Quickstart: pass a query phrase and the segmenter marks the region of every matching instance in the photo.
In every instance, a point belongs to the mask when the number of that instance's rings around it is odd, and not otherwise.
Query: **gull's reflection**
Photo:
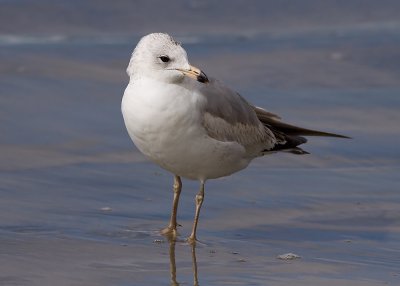
[[[194,286],[198,286],[198,275],[197,268],[196,251],[196,246],[195,244],[191,244],[192,258],[192,262],[193,276],[194,282],[193,280]]]
[[[176,279],[176,266],[175,253],[175,249],[176,243],[174,240],[170,239],[169,240],[169,249],[170,265],[171,283],[172,286],[178,286],[179,284]]]
[[[176,244],[176,240],[173,239],[169,239],[169,247],[170,265],[171,285],[174,286],[178,286],[180,285],[177,280],[176,266],[175,251]],[[190,246],[191,248],[192,260],[193,280],[193,284],[194,286],[198,286],[198,276],[197,267],[196,252],[196,248],[195,244],[191,244]]]

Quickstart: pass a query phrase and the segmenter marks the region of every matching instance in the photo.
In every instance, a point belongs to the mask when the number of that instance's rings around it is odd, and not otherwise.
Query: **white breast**
[[[250,160],[246,155],[244,148],[239,144],[231,142],[221,142],[209,137],[201,124],[200,107],[203,99],[201,95],[195,94],[181,86],[155,81],[147,78],[143,78],[133,83],[130,83],[125,91],[122,103],[122,111],[126,127],[131,138],[139,150],[162,167],[173,173],[187,178],[204,180],[229,175],[246,167]]]

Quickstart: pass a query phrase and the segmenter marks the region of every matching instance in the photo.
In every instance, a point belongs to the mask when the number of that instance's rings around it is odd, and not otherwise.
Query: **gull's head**
[[[127,70],[128,75],[132,78],[149,77],[168,82],[174,83],[183,81],[185,77],[189,77],[203,83],[208,83],[208,78],[202,71],[195,67],[190,65],[187,56],[187,54],[180,44],[167,34],[161,33],[154,33],[142,37],[134,50],[129,64]]]

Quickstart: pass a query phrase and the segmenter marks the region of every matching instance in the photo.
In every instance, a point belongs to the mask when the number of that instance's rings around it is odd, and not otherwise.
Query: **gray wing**
[[[301,136],[324,136],[346,138],[350,137],[337,134],[308,129],[288,124],[281,121],[279,116],[264,109],[250,104],[236,92],[230,89],[215,79],[210,79],[209,84],[201,85],[200,92],[206,97],[206,103],[203,110],[203,125],[209,136],[221,141],[235,141],[241,144],[245,147],[263,146],[263,153],[278,151],[287,151],[296,154],[306,154],[308,153],[297,146],[307,142],[307,139]]]
[[[230,142],[234,141],[239,143],[246,148],[251,148],[256,146],[260,146],[260,148],[271,149],[276,145],[277,141],[273,132],[262,124],[258,118],[253,106],[248,103],[244,98],[218,81],[210,79],[208,84],[201,84],[200,93],[206,98],[206,102],[203,108],[203,125],[209,136],[220,141]]]

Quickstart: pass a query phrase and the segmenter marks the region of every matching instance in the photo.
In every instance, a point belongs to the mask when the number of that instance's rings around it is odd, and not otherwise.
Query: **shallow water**
[[[341,25],[308,23],[297,27],[288,24],[266,30],[256,20],[252,30],[205,30],[201,32],[192,27],[170,29],[183,43],[193,64],[200,67],[210,76],[218,77],[245,96],[249,101],[279,114],[288,122],[351,136],[352,140],[313,138],[303,147],[312,155],[300,156],[277,154],[255,160],[247,170],[229,177],[208,182],[198,233],[202,243],[194,249],[180,241],[173,245],[157,233],[168,221],[172,196],[172,176],[146,160],[133,146],[125,130],[120,112],[120,101],[127,82],[125,70],[131,52],[141,33],[79,32],[66,25],[38,34],[39,28],[26,34],[5,28],[0,39],[0,285],[195,285],[194,272],[200,285],[400,285],[400,183],[398,177],[400,169],[400,98],[400,25],[396,22],[376,19],[371,24],[347,22]],[[189,234],[194,210],[194,198],[198,183],[185,180],[179,211],[180,232],[182,239]],[[300,255],[300,260],[280,261],[276,256],[290,252]],[[79,10],[81,3],[64,8]],[[28,2],[20,0],[20,4],[32,8]]]

